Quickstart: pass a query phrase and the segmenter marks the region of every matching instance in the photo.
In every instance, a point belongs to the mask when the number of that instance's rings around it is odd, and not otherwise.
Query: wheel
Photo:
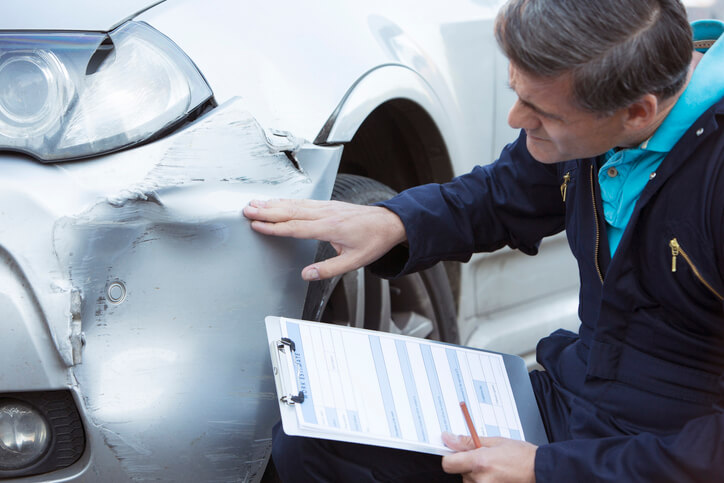
[[[326,280],[311,282],[308,289],[303,315],[303,319],[320,321],[454,343],[458,342],[455,304],[447,274],[441,263],[431,268],[390,281],[373,275],[368,269],[363,268]],[[335,183],[332,199],[360,204],[368,204],[388,199],[396,194],[392,189],[374,180],[360,176],[340,174]],[[329,243],[324,242],[319,245],[315,261],[325,260],[337,254]]]

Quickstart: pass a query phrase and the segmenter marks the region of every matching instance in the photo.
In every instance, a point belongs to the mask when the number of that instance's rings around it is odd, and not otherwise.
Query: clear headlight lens
[[[0,148],[25,152],[43,160],[76,159],[116,150],[145,140],[182,119],[212,96],[212,92],[190,59],[170,40],[144,23],[128,22],[109,34],[31,33],[0,33]]]
[[[12,56],[4,55],[0,67],[0,115],[7,124],[7,134],[22,135],[35,135],[47,129],[54,119],[61,114],[60,110],[67,102],[67,83],[54,82],[55,78],[67,78],[62,65],[51,52],[26,52]]]
[[[12,470],[24,468],[34,463],[44,455],[50,444],[51,437],[48,424],[44,417],[30,405],[22,402],[10,399],[1,399],[0,404],[0,469],[7,470]]]

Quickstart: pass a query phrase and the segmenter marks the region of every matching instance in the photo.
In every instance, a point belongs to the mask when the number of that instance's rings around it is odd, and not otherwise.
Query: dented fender
[[[316,146],[289,134],[262,128],[234,98],[175,133],[155,142],[91,160],[45,165],[12,154],[0,158],[4,175],[0,180],[0,309],[10,330],[0,340],[0,363],[19,367],[15,376],[5,371],[0,380],[3,392],[72,387],[77,392],[89,437],[90,455],[85,461],[86,470],[104,453],[119,463],[93,469],[93,478],[125,480],[113,471],[122,471],[127,479],[189,480],[188,468],[194,468],[207,481],[245,480],[262,471],[269,451],[271,426],[278,417],[263,322],[266,314],[300,317],[307,288],[299,271],[315,257],[316,241],[271,238],[254,233],[240,211],[250,200],[280,197],[330,199],[342,146]],[[177,468],[162,467],[158,462],[187,461]],[[86,471],[78,469],[78,478],[91,478]]]

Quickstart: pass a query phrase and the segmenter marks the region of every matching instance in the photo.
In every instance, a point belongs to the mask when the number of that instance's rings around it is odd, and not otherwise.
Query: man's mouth
[[[549,141],[548,139],[537,136],[527,131],[526,130],[526,134],[528,137],[537,141]]]

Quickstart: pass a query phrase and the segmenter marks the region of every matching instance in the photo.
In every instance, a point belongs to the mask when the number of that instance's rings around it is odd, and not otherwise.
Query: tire
[[[326,280],[310,282],[303,312],[303,319],[319,321],[388,332],[454,343],[458,343],[458,336],[455,303],[446,271],[441,263],[431,268],[390,281],[373,275],[368,269],[363,268]],[[396,194],[394,190],[374,180],[361,176],[340,174],[337,178],[331,199],[359,204],[368,204],[388,199]],[[321,242],[314,261],[319,261],[335,256],[336,252],[329,243]]]

